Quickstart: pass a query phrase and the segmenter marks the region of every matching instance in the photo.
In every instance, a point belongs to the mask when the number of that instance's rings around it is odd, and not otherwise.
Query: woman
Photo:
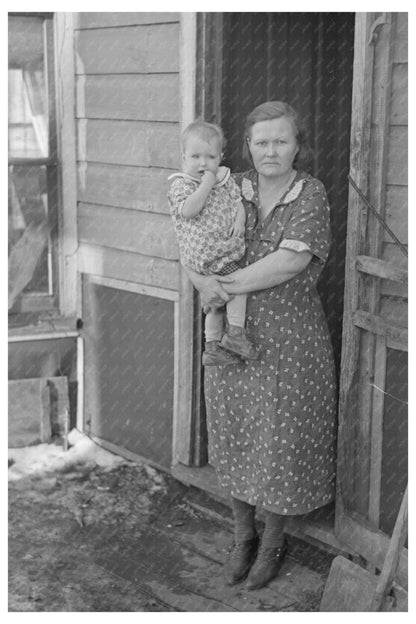
[[[231,586],[248,576],[247,587],[253,589],[264,586],[277,574],[285,553],[284,524],[286,516],[304,514],[330,502],[334,496],[336,417],[335,379],[332,350],[326,322],[316,287],[317,280],[327,258],[330,245],[329,208],[323,183],[302,171],[301,167],[308,150],[304,131],[295,111],[283,102],[267,102],[255,108],[246,120],[244,151],[251,157],[254,169],[234,176],[241,189],[246,211],[247,266],[226,277],[205,277],[189,272],[189,276],[200,293],[205,308],[223,305],[233,294],[249,292],[247,312],[247,335],[260,349],[260,359],[235,366],[220,366],[205,370],[205,390],[208,424],[210,462],[216,469],[220,485],[231,495],[235,522],[234,543],[224,569],[226,582]],[[254,523],[256,507],[265,511],[265,527],[259,547]]]

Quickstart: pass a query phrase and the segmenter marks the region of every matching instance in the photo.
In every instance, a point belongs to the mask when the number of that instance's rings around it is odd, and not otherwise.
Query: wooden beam
[[[357,310],[353,316],[353,321],[356,326],[366,330],[374,334],[384,336],[402,345],[407,351],[408,339],[408,329],[402,327],[391,325],[379,316],[365,312],[361,310]]]
[[[396,266],[393,264],[377,258],[362,255],[356,257],[356,268],[361,272],[381,278],[390,280],[404,284],[408,284],[408,271]]]

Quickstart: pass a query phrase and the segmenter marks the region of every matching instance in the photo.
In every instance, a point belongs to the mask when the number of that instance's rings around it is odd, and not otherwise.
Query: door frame
[[[379,568],[383,565],[390,539],[388,535],[379,530],[382,442],[381,432],[383,412],[383,399],[382,392],[385,379],[385,367],[375,367],[376,361],[385,360],[387,346],[407,350],[406,330],[393,330],[378,315],[380,279],[364,285],[361,277],[366,271],[366,264],[372,264],[372,275],[377,275],[374,261],[380,256],[383,228],[373,216],[368,214],[355,190],[349,187],[347,242],[339,411],[337,486],[335,520],[335,535],[351,549]],[[394,14],[356,13],[351,132],[350,175],[380,214],[384,212],[387,139],[391,68]],[[369,464],[367,488],[369,492],[368,519],[352,510],[354,494],[353,489],[354,467],[360,461],[353,446],[358,446],[363,461]],[[403,549],[396,576],[402,586],[407,587],[407,550]],[[369,313],[358,310],[365,290]],[[377,389],[370,382],[374,375],[379,376]],[[375,42],[380,44],[375,68]],[[378,112],[374,124],[374,110]],[[357,442],[357,429],[360,444],[352,444]]]

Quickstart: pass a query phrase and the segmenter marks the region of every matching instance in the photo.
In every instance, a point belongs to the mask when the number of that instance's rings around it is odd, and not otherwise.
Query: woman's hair
[[[182,150],[185,151],[187,140],[190,135],[195,135],[207,142],[214,140],[218,141],[220,151],[224,150],[225,142],[224,134],[221,127],[216,124],[210,123],[200,119],[197,119],[186,127],[182,134]]]
[[[247,140],[251,138],[251,128],[257,123],[263,121],[269,121],[283,117],[287,117],[292,123],[294,128],[296,140],[299,146],[299,150],[295,157],[293,165],[297,170],[307,166],[310,162],[313,154],[307,136],[307,131],[306,127],[296,111],[289,104],[279,101],[268,101],[257,106],[247,117],[244,132],[244,141],[242,154],[244,159],[252,162]]]

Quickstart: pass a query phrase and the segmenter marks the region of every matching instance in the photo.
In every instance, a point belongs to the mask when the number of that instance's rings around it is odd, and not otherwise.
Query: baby
[[[203,275],[227,275],[240,268],[238,262],[245,254],[244,232],[246,216],[239,189],[231,176],[228,168],[220,166],[224,144],[224,136],[220,126],[202,121],[195,121],[186,128],[182,136],[182,172],[171,175],[168,179],[173,179],[168,195],[171,213],[178,240],[182,264]],[[212,310],[207,313],[205,324],[205,350],[202,356],[203,365],[235,364],[241,361],[231,354],[247,359],[257,359],[256,347],[246,338],[245,325],[247,294],[236,295],[226,304],[228,331],[223,335],[223,310]]]

